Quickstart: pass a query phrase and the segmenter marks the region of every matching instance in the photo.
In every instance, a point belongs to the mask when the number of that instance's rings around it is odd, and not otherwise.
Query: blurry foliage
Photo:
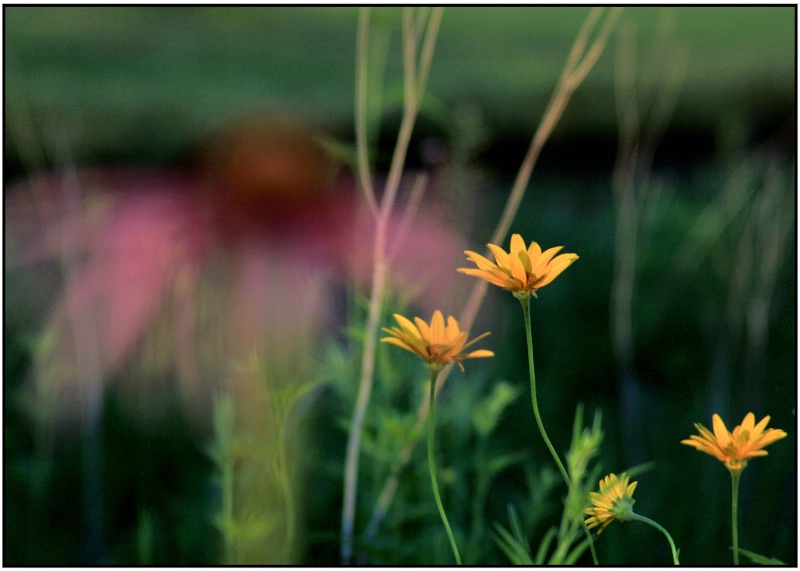
[[[516,565],[574,565],[589,546],[589,542],[582,529],[582,524],[585,518],[584,510],[589,504],[589,492],[594,491],[601,466],[594,462],[600,451],[603,435],[601,428],[601,413],[596,411],[591,428],[584,428],[583,423],[583,405],[579,404],[575,413],[572,434],[572,441],[566,456],[567,460],[567,468],[573,487],[568,492],[563,501],[563,509],[559,527],[551,526],[542,537],[536,551],[536,555],[532,558],[529,544],[517,513],[513,506],[509,505],[509,517],[512,533],[495,522],[496,534],[495,540],[512,563]],[[526,506],[526,511],[540,512],[541,507],[533,503]],[[590,461],[593,465],[589,471]],[[532,493],[531,498],[537,497]]]
[[[664,208],[645,260],[635,317],[647,419],[642,431],[645,458],[656,466],[644,476],[636,505],[671,531],[684,562],[712,565],[727,561],[730,530],[726,518],[699,517],[696,512],[727,514],[729,507],[728,475],[718,464],[682,448],[678,442],[692,432],[692,422],[710,422],[707,387],[713,358],[704,341],[712,331],[697,317],[716,304],[716,315],[724,315],[726,282],[707,272],[695,275],[685,291],[664,297],[677,281],[664,279],[662,272],[707,201],[702,195],[714,179],[706,176],[701,187],[683,184]],[[489,368],[469,366],[465,375],[458,372],[442,393],[438,417],[437,444],[443,500],[466,561],[503,565],[510,560],[492,538],[491,521],[509,525],[508,503],[516,504],[525,539],[537,551],[561,513],[562,483],[536,436],[527,393],[523,337],[494,331],[492,350],[503,356]],[[532,222],[544,243],[565,243],[582,254],[573,276],[539,297],[532,310],[542,412],[559,453],[569,448],[569,425],[563,420],[577,398],[603,413],[605,435],[601,462],[607,470],[620,470],[629,465],[621,445],[629,435],[617,412],[616,370],[609,344],[607,309],[611,236],[591,229],[612,224],[610,200],[603,209],[593,200],[578,202],[555,181],[541,181],[526,217],[515,227],[530,235]],[[114,530],[114,561],[162,564],[209,564],[222,561],[222,544],[211,522],[220,500],[210,464],[178,425],[153,427],[154,435],[140,434],[109,396],[104,433],[108,530]],[[776,283],[764,359],[752,381],[759,392],[746,394],[740,376],[728,377],[731,409],[772,415],[771,425],[786,429],[790,437],[769,450],[769,456],[752,462],[742,479],[740,542],[750,550],[791,563],[795,560],[795,349],[796,278],[793,252],[787,252]],[[49,564],[79,561],[80,530],[46,514],[79,511],[80,499],[73,490],[80,490],[79,448],[65,447],[45,463],[33,453],[29,423],[20,412],[13,388],[22,380],[28,351],[6,334],[5,467],[6,504],[5,515],[5,563]],[[341,500],[341,465],[351,404],[355,398],[362,311],[349,311],[348,328],[332,339],[318,366],[327,387],[304,418],[311,439],[302,469],[307,486],[300,494],[307,527],[303,561],[313,564],[337,564]],[[414,438],[415,407],[425,389],[425,370],[413,357],[378,350],[378,380],[367,423],[357,525],[363,531],[401,440]],[[401,478],[400,488],[374,543],[357,545],[364,564],[449,564],[451,559],[431,497],[423,447],[419,449]],[[664,539],[646,526],[623,525],[610,527],[596,545],[601,562],[625,564],[670,560]],[[499,305],[497,319],[511,329],[519,323],[518,309],[511,299]],[[114,465],[127,466],[136,461],[138,486]],[[584,221],[583,230],[568,236],[577,219]],[[48,482],[40,493],[31,487],[38,478]],[[42,535],[49,537],[46,550],[35,540]],[[676,491],[675,473],[684,484]],[[111,461],[117,450],[125,457]],[[174,434],[168,440],[154,434]],[[599,287],[582,287],[588,280]]]
[[[6,113],[10,120],[30,111],[46,140],[69,136],[80,159],[119,159],[133,156],[145,160],[163,162],[181,157],[188,146],[230,116],[254,108],[283,109],[304,114],[348,132],[352,121],[356,7],[62,7],[4,6],[6,73]],[[523,139],[518,149],[491,153],[498,161],[510,153],[524,153],[525,141],[540,116],[576,31],[587,12],[587,7],[496,7],[449,7],[443,19],[429,91],[448,104],[465,103],[481,106],[494,129]],[[675,115],[677,131],[693,135],[696,147],[702,137],[720,135],[734,144],[742,137],[786,119],[780,111],[794,101],[794,8],[680,6],[666,9],[677,14],[682,38],[693,46],[686,85]],[[611,58],[603,57],[579,93],[551,143],[560,146],[577,137],[615,136]],[[663,8],[629,7],[625,18],[638,22],[642,35],[654,34]],[[376,8],[375,19],[396,23],[399,8]],[[398,64],[386,71],[390,81],[399,88],[402,74]],[[15,164],[18,157],[9,148],[5,158]]]
[[[674,115],[678,145],[656,156],[654,170],[662,189],[648,238],[637,253],[641,264],[634,309],[636,367],[647,417],[639,428],[643,455],[654,467],[641,475],[637,505],[671,532],[686,564],[715,565],[729,562],[730,526],[728,474],[717,463],[680,446],[695,422],[709,423],[711,412],[767,415],[790,435],[744,472],[740,493],[740,541],[754,561],[797,565],[796,428],[797,289],[794,140],[752,149],[788,118],[794,87],[794,7],[776,8],[681,7],[679,32],[692,47],[685,88]],[[250,106],[295,106],[340,126],[351,121],[355,9],[238,8],[5,8],[7,121],[22,109],[34,115],[45,142],[71,130],[79,158],[175,161],[197,136],[227,115]],[[599,440],[599,424],[585,429],[574,413],[576,400],[603,414],[603,449],[597,460],[605,470],[620,471],[633,462],[623,445],[631,435],[619,415],[619,373],[610,344],[608,299],[612,275],[614,212],[611,198],[609,149],[615,147],[608,62],[604,57],[573,103],[551,147],[546,148],[513,230],[545,244],[564,244],[581,257],[564,280],[534,301],[532,319],[542,413],[557,451],[584,469],[587,489],[596,486],[596,470],[585,465]],[[564,488],[535,432],[527,392],[525,351],[516,302],[503,298],[493,308],[495,362],[458,371],[442,392],[437,423],[437,457],[443,501],[468,564],[544,561],[563,543],[562,556],[590,561],[563,510]],[[235,439],[221,417],[211,458],[175,414],[146,430],[128,417],[113,391],[107,396],[101,431],[105,552],[101,564],[212,565],[225,561],[225,534],[245,533],[217,516],[224,505],[225,467]],[[445,15],[429,88],[443,101],[476,101],[496,147],[477,157],[485,197],[479,207],[491,225],[514,175],[501,168],[525,147],[513,148],[515,132],[533,125],[558,72],[550,53],[570,41],[586,9],[515,8],[509,9],[452,8]],[[4,565],[75,565],[83,560],[81,443],[72,440],[42,451],[34,446],[32,423],[19,396],[33,350],[31,325],[6,310],[4,328]],[[344,322],[314,363],[322,389],[292,418],[310,438],[295,468],[304,487],[296,493],[305,534],[299,561],[311,565],[337,565],[341,511],[341,465],[355,391],[366,306],[354,293],[347,298]],[[365,427],[356,530],[363,530],[403,441],[414,439],[415,408],[425,390],[425,371],[415,359],[378,347],[375,391]],[[422,446],[401,475],[398,492],[375,539],[357,544],[358,562],[368,564],[451,564],[433,500]],[[664,538],[646,526],[613,525],[595,542],[601,564],[631,565],[670,561]],[[652,31],[655,11],[632,7],[625,15]],[[241,520],[261,537],[272,529],[244,511]],[[698,141],[679,137],[688,132],[714,141],[700,154]],[[476,223],[470,241],[482,246],[487,229]],[[11,145],[5,159],[18,161]],[[559,140],[578,145],[565,151]]]

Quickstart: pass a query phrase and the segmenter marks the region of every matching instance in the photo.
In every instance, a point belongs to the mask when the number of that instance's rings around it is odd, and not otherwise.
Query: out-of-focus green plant
[[[589,467],[599,452],[603,437],[600,411],[596,411],[591,427],[583,427],[583,404],[578,404],[573,425],[572,440],[567,456],[567,468],[572,484],[564,501],[561,523],[558,527],[553,526],[547,531],[539,544],[535,557],[531,557],[528,542],[523,533],[519,519],[513,507],[509,506],[509,516],[512,530],[508,531],[499,524],[495,523],[496,536],[495,540],[513,564],[544,565],[542,564],[563,565],[574,564],[589,546],[589,540],[579,541],[584,517],[583,513],[589,502],[588,495],[593,488],[593,483],[601,468],[598,464]],[[556,540],[555,550],[550,551],[553,540]]]
[[[222,496],[220,510],[213,521],[222,534],[224,547],[224,563],[239,564],[274,562],[284,564],[295,561],[298,535],[297,481],[299,460],[302,456],[301,443],[296,430],[298,405],[305,396],[320,384],[315,380],[290,382],[268,379],[259,359],[254,353],[247,363],[235,368],[232,391],[214,399],[214,440],[207,451],[216,465],[218,482]],[[255,399],[254,403],[241,402],[247,395]]]
[[[214,519],[215,526],[219,529],[223,537],[224,551],[223,564],[232,564],[235,560],[235,549],[233,503],[235,452],[235,415],[232,397],[229,393],[215,396],[213,408],[214,441],[208,448],[207,452],[214,463],[217,471],[215,478],[221,492],[221,501],[220,510]]]
[[[482,561],[488,550],[486,543],[484,510],[492,479],[504,470],[525,460],[528,454],[522,452],[491,453],[491,436],[495,430],[503,413],[524,391],[520,388],[502,380],[495,383],[491,393],[477,403],[472,414],[472,422],[477,440],[474,467],[476,474],[470,505],[470,515],[471,531],[468,542],[469,561]]]

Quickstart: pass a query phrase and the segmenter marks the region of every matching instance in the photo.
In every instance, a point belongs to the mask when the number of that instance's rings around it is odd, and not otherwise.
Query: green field
[[[338,131],[348,131],[353,115],[356,8],[289,7],[197,8],[111,8],[5,7],[7,106],[9,120],[28,109],[50,130],[77,125],[82,129],[78,147],[85,153],[142,154],[153,148],[174,152],[226,119],[253,108],[294,112],[318,120]],[[781,111],[792,104],[795,84],[794,7],[686,7],[672,8],[627,8],[623,21],[634,26],[643,46],[649,45],[660,27],[674,26],[674,39],[690,51],[684,86],[674,117],[675,124],[693,130],[723,130],[731,117],[750,129],[753,123],[784,121]],[[443,20],[429,92],[444,103],[478,105],[494,131],[533,129],[560,74],[572,41],[588,10],[584,8],[493,8],[457,7],[448,9]],[[612,46],[586,80],[563,124],[572,137],[599,129],[607,134],[615,125]],[[393,29],[393,48],[399,44],[398,9],[376,9],[375,20]],[[399,89],[401,78],[399,57],[390,60],[388,85]]]

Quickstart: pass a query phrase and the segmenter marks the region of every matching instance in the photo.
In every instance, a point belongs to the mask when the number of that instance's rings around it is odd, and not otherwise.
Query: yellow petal
[[[716,438],[712,432],[701,424],[695,423],[695,426],[702,436],[704,438],[709,442],[715,445],[718,445]],[[693,435],[692,438],[701,438]]]
[[[452,315],[447,318],[447,325],[445,333],[448,342],[456,337],[460,332],[460,327],[457,321]]]
[[[724,448],[731,442],[731,436],[720,416],[718,414],[714,414],[712,419],[715,437],[720,447]]]
[[[521,251],[516,254],[520,261],[523,267],[527,274],[530,274],[532,269],[532,264],[530,260],[526,251]]]
[[[579,257],[574,255],[564,254],[566,255],[559,256],[547,270],[547,273],[539,280],[535,282],[535,286],[537,289],[545,286],[552,282],[557,277]]]
[[[520,234],[513,234],[510,243],[510,250],[509,254],[513,255],[522,252],[526,251],[525,243]]]
[[[430,343],[436,345],[445,344],[447,341],[445,337],[445,328],[444,319],[440,310],[436,310],[433,315],[431,322],[431,334],[429,339]]]
[[[470,251],[464,251],[468,256],[468,260],[474,262],[479,269],[490,270],[495,268],[498,266],[493,262],[492,262],[483,256],[477,253]]]
[[[509,263],[509,258],[506,252],[501,248],[493,244],[487,244],[487,246],[493,254],[497,262],[497,265],[504,268],[510,268]]]
[[[451,339],[446,343],[452,347],[452,354],[455,355],[461,351],[465,344],[469,333],[465,332],[461,332]]]
[[[495,352],[488,350],[482,349],[478,349],[469,353],[465,358],[472,358],[493,357]]]
[[[379,340],[382,342],[393,344],[398,346],[411,352],[419,354],[417,350],[403,341],[394,337],[386,337]]]
[[[532,265],[535,267],[537,264],[542,252],[541,248],[537,242],[532,242],[528,248],[527,252],[528,256],[531,261]]]
[[[399,314],[394,314],[394,317],[400,326],[410,335],[416,337],[420,337],[420,332],[416,326],[409,320],[403,316]]]
[[[755,418],[753,413],[749,412],[745,417],[741,426],[742,429],[747,431],[747,432],[752,434],[755,423]]]
[[[509,257],[510,264],[510,268],[513,278],[519,283],[519,287],[524,288],[527,283],[527,274],[521,262],[517,256],[513,255]]]
[[[770,415],[766,415],[753,429],[754,434],[755,433],[759,433],[763,432],[767,425],[770,419]]]
[[[509,279],[502,272],[489,272],[477,269],[468,269],[458,269],[459,272],[483,279],[495,285],[505,288],[509,287]]]
[[[532,270],[533,273],[538,276],[544,272],[544,269],[551,260],[555,254],[563,248],[563,246],[559,246],[550,248],[542,253],[538,258]]]
[[[769,429],[759,438],[757,440],[753,445],[759,448],[762,448],[774,442],[787,436],[787,433],[782,430],[778,429]]]

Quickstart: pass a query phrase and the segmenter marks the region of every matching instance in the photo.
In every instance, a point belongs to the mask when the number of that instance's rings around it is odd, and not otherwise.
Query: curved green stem
[[[573,486],[568,474],[547,435],[544,428],[539,411],[538,406],[532,339],[529,296],[525,295],[517,296],[523,308],[527,344],[529,372],[530,373],[531,395],[534,415],[539,429],[544,441],[555,461],[570,491],[573,492]],[[599,566],[599,563],[590,533],[585,523],[586,522],[582,522],[583,529],[589,543],[590,550],[594,564]]]
[[[734,565],[739,565],[738,532],[738,493],[741,470],[730,470],[732,481],[732,529],[733,557]]]
[[[679,563],[677,550],[673,541],[669,533],[660,525],[654,521],[644,516],[642,516],[631,511],[628,515],[629,519],[641,521],[650,525],[661,531],[668,539],[672,552],[674,565],[680,565]]]
[[[527,343],[532,402],[534,415],[541,434],[563,477],[568,487],[572,489],[571,481],[565,469],[547,435],[543,425],[538,407],[533,352],[531,326],[530,318],[529,297],[525,296],[519,298],[522,305],[524,314]]]
[[[440,498],[436,476],[434,457],[433,453],[434,447],[434,427],[435,405],[435,389],[439,371],[432,368],[431,371],[430,392],[429,409],[430,413],[428,421],[429,426],[428,443],[428,459],[434,496],[454,554],[457,564],[461,566],[461,559],[449,524]]]

